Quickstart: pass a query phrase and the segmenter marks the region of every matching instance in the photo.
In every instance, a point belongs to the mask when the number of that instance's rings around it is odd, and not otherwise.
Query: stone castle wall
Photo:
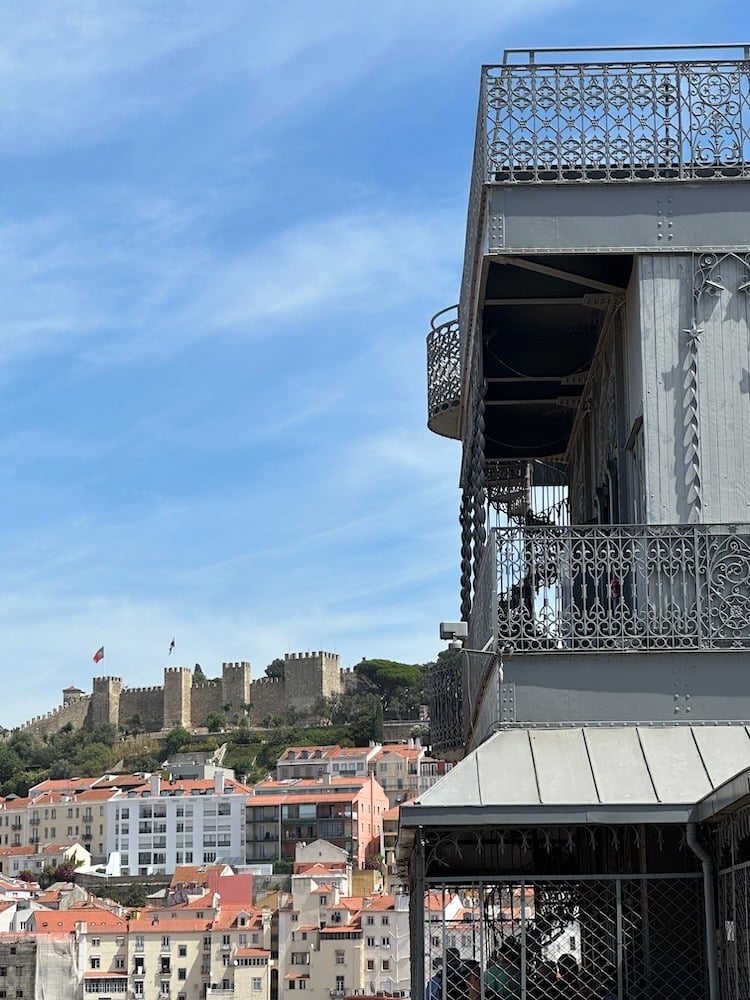
[[[159,686],[137,688],[124,688],[120,697],[119,720],[120,725],[127,727],[134,716],[138,716],[144,729],[148,731],[157,731],[162,728],[163,714],[163,688]]]
[[[264,677],[252,683],[251,702],[252,707],[250,718],[251,725],[264,725],[267,718],[282,715],[285,704],[285,680],[278,678]]]
[[[213,712],[220,712],[222,705],[222,686],[219,680],[193,685],[191,689],[191,727],[198,727],[204,725],[209,714]]]
[[[328,697],[341,691],[339,654],[324,652],[306,652],[285,654],[284,668],[285,705],[300,712],[313,707],[321,697]]]
[[[90,703],[90,696],[84,695],[43,715],[34,717],[21,726],[12,731],[17,732],[21,730],[40,736],[51,734],[58,731],[69,723],[75,728],[82,728],[86,722]]]
[[[230,721],[248,714],[250,725],[262,725],[266,718],[281,715],[288,706],[299,712],[311,711],[321,698],[347,691],[353,679],[351,670],[341,671],[338,654],[323,652],[285,654],[283,679],[263,677],[252,682],[250,662],[244,661],[222,664],[222,678],[194,685],[192,669],[182,667],[167,667],[164,671],[164,684],[160,686],[133,688],[125,687],[120,677],[105,676],[93,678],[93,693],[70,699],[67,703],[43,716],[38,716],[16,729],[42,734],[56,732],[69,722],[76,728],[109,724],[126,727],[136,715],[146,731],[157,732],[180,725],[190,729],[205,726],[209,713],[227,711]]]

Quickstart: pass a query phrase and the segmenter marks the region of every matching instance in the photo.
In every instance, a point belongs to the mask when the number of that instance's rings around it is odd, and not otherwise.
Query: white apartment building
[[[116,792],[107,803],[107,842],[113,861],[118,861],[121,874],[140,875],[170,873],[179,865],[213,864],[218,861],[239,863],[244,861],[245,806],[250,789],[236,781],[226,779],[223,773],[217,773],[213,779],[165,781],[155,774],[138,787]]]

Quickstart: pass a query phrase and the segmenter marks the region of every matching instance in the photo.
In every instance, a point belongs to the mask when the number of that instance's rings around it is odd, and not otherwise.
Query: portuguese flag
[[[104,648],[102,645],[96,652],[93,657],[93,663],[97,663],[104,658]]]

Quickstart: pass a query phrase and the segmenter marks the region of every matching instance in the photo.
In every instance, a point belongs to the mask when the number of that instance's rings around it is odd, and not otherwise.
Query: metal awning
[[[406,841],[415,827],[466,827],[490,825],[576,825],[595,823],[684,823],[694,818],[695,805],[738,773],[750,768],[750,731],[745,724],[608,724],[581,726],[510,727],[497,732],[412,803],[401,807],[400,832]]]

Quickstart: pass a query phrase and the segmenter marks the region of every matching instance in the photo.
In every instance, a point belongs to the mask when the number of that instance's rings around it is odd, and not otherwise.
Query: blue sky
[[[437,622],[458,614],[458,444],[430,436],[425,427],[424,339],[430,315],[457,300],[479,67],[500,60],[504,46],[710,41],[704,4],[594,3],[571,0],[378,0],[139,2],[28,2],[0,7],[0,529],[4,568],[0,581],[0,662],[8,681],[0,724],[10,726],[59,705],[61,689],[72,682],[89,691],[93,673],[116,674],[131,686],[160,683],[170,639],[176,637],[176,663],[218,674],[222,660],[250,659],[256,676],[283,652],[323,648],[338,652],[347,667],[366,655],[425,662],[438,651]],[[737,24],[737,5],[713,6],[710,24]],[[96,668],[90,657],[103,643],[106,660]]]

